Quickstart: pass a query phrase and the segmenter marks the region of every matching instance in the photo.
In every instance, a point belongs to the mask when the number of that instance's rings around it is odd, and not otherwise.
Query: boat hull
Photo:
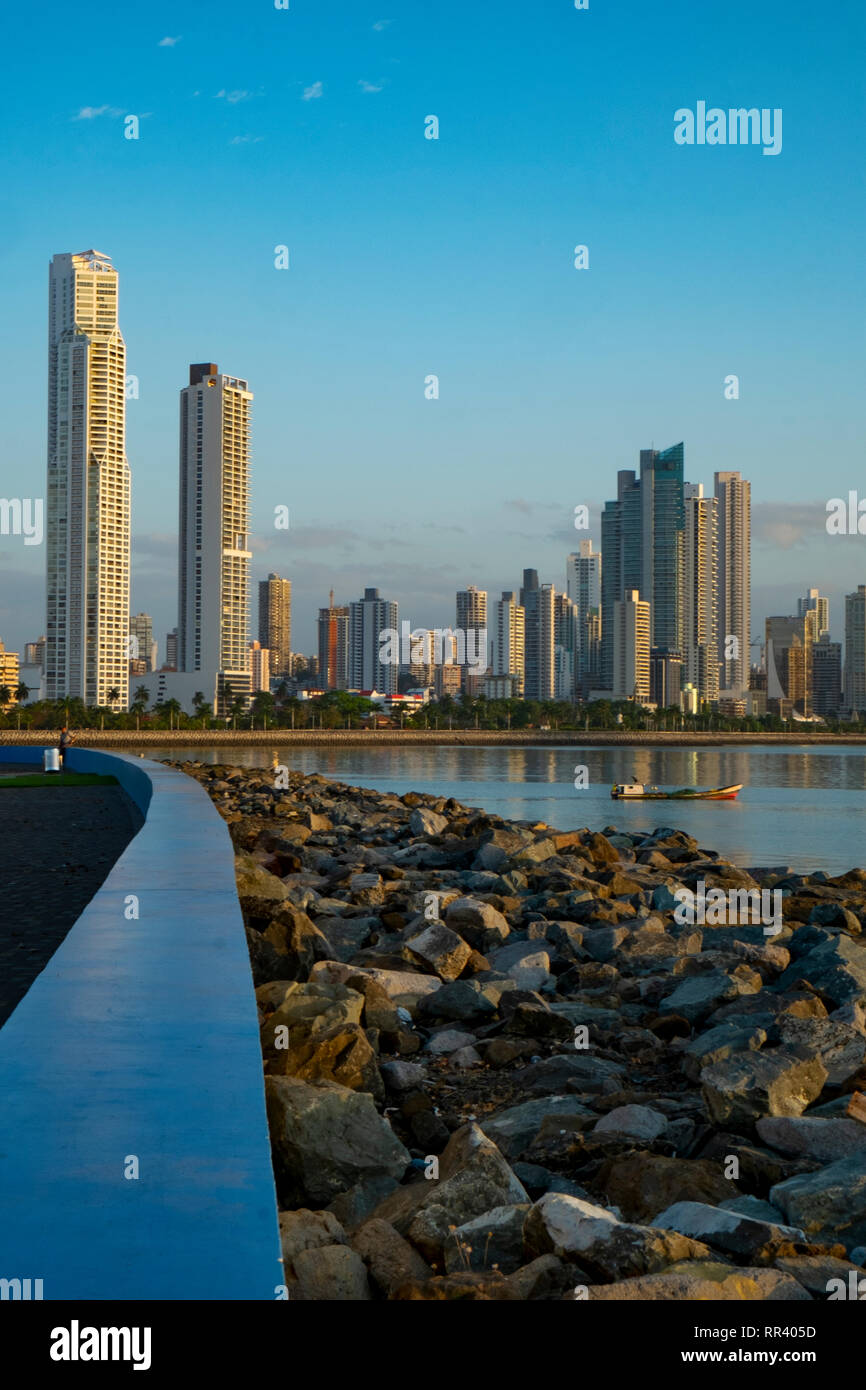
[[[737,784],[721,788],[704,790],[682,790],[673,792],[653,791],[647,791],[638,793],[630,792],[620,792],[615,789],[611,791],[611,799],[632,800],[692,800],[697,799],[720,800],[735,800],[743,784]]]

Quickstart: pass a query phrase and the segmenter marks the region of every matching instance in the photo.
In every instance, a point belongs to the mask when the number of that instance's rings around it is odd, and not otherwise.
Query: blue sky
[[[313,649],[315,610],[332,586],[341,602],[376,584],[416,626],[451,621],[457,587],[517,588],[524,565],[563,587],[575,504],[590,505],[593,536],[618,468],[637,466],[639,448],[685,441],[687,477],[711,487],[714,469],[739,468],[754,486],[753,631],[811,585],[830,595],[833,634],[840,634],[840,595],[866,580],[866,538],[825,535],[825,500],[866,486],[862,462],[864,11],[851,0],[825,11],[802,0],[734,0],[723,7],[591,0],[585,12],[562,0],[420,4],[404,0],[292,0],[288,12],[267,3],[113,6],[107,23],[78,24],[73,10],[52,0],[7,22],[10,59],[0,97],[4,175],[0,187],[0,259],[5,307],[0,362],[12,410],[1,420],[0,497],[44,495],[46,274],[51,254],[95,247],[111,255],[121,275],[121,325],[141,396],[128,404],[127,448],[133,479],[133,610],[152,611],[160,640],[176,619],[177,401],[191,361],[213,360],[253,389],[253,579],[273,569],[294,580],[296,649]],[[767,158],[758,147],[678,147],[673,139],[675,109],[711,105],[783,108],[783,152]],[[14,650],[43,630],[43,550],[0,535],[0,637]],[[140,116],[140,140],[122,138],[126,115]],[[278,504],[291,508],[290,532],[273,529]],[[589,270],[573,269],[575,244],[589,246]],[[274,269],[274,247],[290,246],[290,270]],[[724,400],[727,374],[740,376],[740,400]],[[439,116],[440,140],[424,139],[426,115]],[[441,398],[425,400],[424,378],[437,374]]]

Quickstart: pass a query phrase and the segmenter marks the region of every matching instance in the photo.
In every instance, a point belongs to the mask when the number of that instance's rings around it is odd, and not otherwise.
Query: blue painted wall
[[[45,1299],[274,1299],[282,1281],[276,1201],[270,1158],[257,1013],[227,827],[196,781],[161,764],[132,756],[72,748],[66,762],[71,770],[113,774],[146,816],[145,823],[0,1033],[0,1277],[42,1279]],[[0,747],[0,762],[42,762],[39,747]],[[126,1178],[132,1156],[138,1159],[139,1178]]]

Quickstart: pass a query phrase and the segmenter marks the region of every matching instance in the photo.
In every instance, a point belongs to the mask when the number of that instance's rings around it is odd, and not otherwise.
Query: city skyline
[[[272,653],[283,677],[294,673],[291,645],[292,582],[272,571],[259,585],[258,640],[251,640],[251,402],[248,380],[224,373],[211,360],[192,364],[180,397],[178,508],[177,627],[166,634],[166,661],[154,670],[153,616],[129,613],[130,488],[125,446],[125,403],[130,383],[118,313],[119,275],[109,255],[92,250],[54,255],[49,268],[49,380],[46,563],[46,618],[40,698],[79,698],[92,705],[127,708],[131,675],[150,700],[204,701],[221,714],[268,684]],[[512,590],[495,607],[496,633],[488,643],[488,591],[473,583],[455,593],[459,688],[465,695],[522,693],[528,699],[610,698],[657,702],[716,703],[738,708],[750,689],[811,716],[815,685],[825,714],[862,695],[862,587],[845,597],[845,651],[831,640],[829,599],[813,586],[797,598],[797,615],[772,614],[765,619],[762,680],[749,680],[751,635],[751,482],[732,469],[715,473],[713,497],[687,478],[684,440],[663,450],[640,448],[638,469],[617,471],[616,498],[606,500],[601,518],[601,552],[583,537],[565,561],[565,588],[541,581],[536,567],[524,568],[518,609],[523,633],[511,621]],[[328,609],[318,609],[318,657],[325,671],[324,689],[347,682],[350,689],[396,695],[400,666],[428,673],[447,656],[402,651],[418,623],[404,619],[397,634],[399,603],[369,586],[337,616],[331,589]],[[826,509],[860,533],[858,496],[851,490],[846,501],[829,501]],[[589,507],[574,506],[574,530],[589,530]],[[288,530],[289,507],[275,507],[275,529]],[[508,658],[521,641],[523,665]],[[15,508],[5,501],[4,531]],[[26,655],[44,642],[25,644]]]
[[[514,589],[526,563],[559,585],[574,505],[587,504],[599,544],[600,473],[633,467],[634,445],[686,439],[694,478],[736,469],[753,482],[753,634],[808,583],[829,596],[838,638],[845,596],[861,579],[858,542],[826,535],[824,503],[858,485],[860,474],[863,264],[846,229],[862,220],[864,188],[847,173],[856,163],[861,9],[844,2],[827,24],[806,4],[734,2],[717,13],[688,6],[542,7],[441,4],[380,13],[364,0],[239,14],[223,0],[187,14],[178,35],[158,13],[120,10],[104,33],[69,29],[67,11],[51,1],[16,18],[22,60],[8,76],[5,150],[16,171],[17,196],[4,221],[8,267],[0,364],[17,407],[5,423],[0,497],[41,496],[44,473],[44,264],[59,247],[106,247],[123,270],[122,323],[139,392],[127,402],[127,451],[133,476],[132,607],[150,612],[160,635],[175,625],[173,578],[177,382],[188,363],[210,357],[256,384],[256,499],[251,518],[253,583],[272,570],[295,577],[298,648],[315,650],[315,615],[332,587],[344,603],[375,583],[423,625],[441,623],[454,590],[482,575],[491,593]],[[749,149],[677,146],[674,112],[705,97],[723,107],[784,108],[784,149],[773,159]],[[0,634],[18,650],[41,629],[43,569],[35,547],[0,539]],[[291,507],[291,531],[274,533],[273,507]],[[427,113],[439,115],[439,140],[424,138]],[[588,269],[574,268],[576,245],[588,246]],[[424,396],[428,375],[439,376],[439,399]],[[124,135],[129,112],[138,117],[138,140]],[[729,375],[738,375],[739,398],[724,395]],[[277,270],[275,248],[285,245],[289,268]],[[195,198],[190,198],[190,151],[195,150]]]

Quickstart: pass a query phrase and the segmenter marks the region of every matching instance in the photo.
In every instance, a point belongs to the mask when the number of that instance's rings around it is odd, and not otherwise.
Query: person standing
[[[61,730],[59,745],[59,749],[61,769],[65,767],[65,761],[68,748],[74,740],[70,734],[65,724]]]

